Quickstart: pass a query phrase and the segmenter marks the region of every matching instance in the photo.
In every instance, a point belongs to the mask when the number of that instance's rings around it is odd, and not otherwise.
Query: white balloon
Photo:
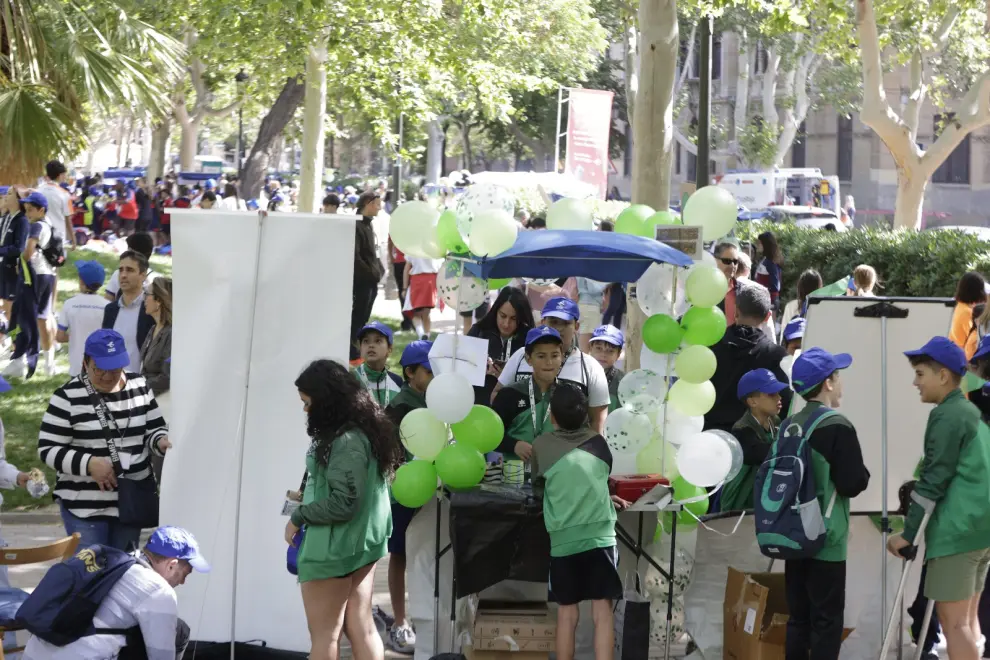
[[[590,208],[584,201],[571,198],[562,198],[551,204],[546,213],[546,225],[549,230],[592,230],[594,226],[594,219]]]
[[[720,430],[712,430],[708,433],[712,433],[719,437],[729,447],[732,457],[731,467],[726,479],[728,481],[733,479],[741,472],[744,462],[744,457],[743,450],[739,441],[732,433]]]
[[[658,432],[663,433],[663,437],[673,445],[681,445],[702,432],[704,425],[704,416],[686,416],[673,407],[668,405],[662,408],[656,418],[656,427]]]
[[[647,316],[651,316],[655,314],[673,314],[673,309],[672,297],[675,277],[675,267],[668,264],[659,264],[653,263],[644,273],[636,284],[636,300],[640,307]]]
[[[516,239],[519,225],[510,214],[500,209],[491,209],[478,212],[474,217],[471,227],[468,244],[472,252],[479,256],[495,257],[511,248]]]
[[[391,215],[389,221],[389,233],[394,245],[405,254],[417,257],[430,257],[423,248],[423,244],[428,238],[436,236],[436,229],[439,217],[439,211],[426,202],[418,201],[410,201],[398,206]]]
[[[487,282],[472,275],[463,269],[463,262],[453,259],[449,259],[444,262],[437,275],[437,291],[446,304],[456,308],[458,312],[463,313],[472,311],[484,303],[487,295]]]
[[[675,357],[671,355],[655,353],[643,344],[641,349],[640,360],[640,365],[642,369],[647,369],[666,376],[667,372],[668,359]],[[673,368],[671,372],[673,375]]]
[[[653,431],[653,423],[647,415],[637,413],[625,408],[620,408],[607,415],[605,427],[605,435],[608,444],[612,450],[620,453],[627,452],[637,452],[651,442]]]
[[[666,393],[665,376],[656,372],[646,369],[639,369],[625,374],[619,384],[617,393],[620,402],[624,407],[641,414],[649,414],[658,408]]]
[[[713,266],[717,266],[717,261],[713,254],[706,250],[702,252],[700,261],[695,262],[705,265]]]
[[[483,183],[470,186],[467,191],[458,199],[456,207],[457,229],[466,240],[470,237],[473,223],[476,215],[483,211],[495,209],[505,210],[511,218],[515,211],[515,197],[509,190],[491,183]]]
[[[726,479],[732,467],[732,456],[730,448],[719,436],[709,432],[702,432],[681,446],[677,456],[677,465],[682,477],[690,484],[701,487],[713,487]]]
[[[474,390],[470,383],[463,375],[452,372],[436,376],[429,385],[426,394],[427,408],[440,420],[446,423],[451,424],[459,422],[466,418],[474,404]]]

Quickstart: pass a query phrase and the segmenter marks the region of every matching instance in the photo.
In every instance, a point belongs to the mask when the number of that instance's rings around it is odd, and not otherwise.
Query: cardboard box
[[[723,659],[728,660],[784,660],[787,622],[789,617],[783,573],[745,573],[729,567],[723,609]],[[842,640],[847,638],[853,629],[843,629]]]
[[[543,654],[553,651],[555,647],[556,625],[555,619],[548,610],[547,604],[542,602],[534,603],[530,602],[510,603],[484,601],[479,604],[473,631],[473,647],[475,651],[490,652],[511,652],[514,660],[527,660],[522,654],[538,653]],[[482,660],[498,660],[494,658],[486,658]]]

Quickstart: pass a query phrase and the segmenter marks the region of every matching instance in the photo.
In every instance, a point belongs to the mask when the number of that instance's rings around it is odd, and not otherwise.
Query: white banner
[[[192,627],[192,638],[204,641],[233,641],[264,640],[275,649],[308,651],[309,638],[298,585],[285,568],[284,517],[280,515],[285,491],[297,488],[305,468],[304,457],[309,442],[301,403],[293,382],[312,359],[327,357],[346,363],[350,321],[355,217],[273,213],[261,221],[259,214],[175,209],[172,222],[174,297],[172,439],[175,445],[165,463],[162,487],[161,523],[186,527],[195,534],[214,570],[208,575],[193,574],[179,593],[180,616]]]

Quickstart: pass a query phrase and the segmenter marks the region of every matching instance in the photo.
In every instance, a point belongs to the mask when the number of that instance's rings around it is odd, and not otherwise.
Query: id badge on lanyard
[[[532,378],[529,379],[529,399],[532,422],[534,434],[533,437],[534,439],[542,434],[550,413],[550,408],[549,401],[555,386],[551,386],[545,394],[541,402],[546,402],[546,406],[544,411],[542,423],[539,422],[536,407],[534,387]]]

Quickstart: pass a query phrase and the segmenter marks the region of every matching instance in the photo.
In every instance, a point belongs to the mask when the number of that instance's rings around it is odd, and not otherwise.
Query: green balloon
[[[685,285],[687,299],[694,305],[701,307],[711,307],[716,305],[724,299],[727,293],[729,284],[724,274],[717,267],[698,264],[692,269],[687,278]]]
[[[413,460],[399,467],[391,487],[391,492],[397,503],[409,508],[418,508],[424,506],[434,495],[437,485],[437,471],[432,462],[424,460]]]
[[[656,213],[651,207],[640,204],[633,204],[622,211],[617,217],[615,223],[615,232],[646,237],[651,238],[655,238],[655,230],[653,225],[648,224],[648,219]]]
[[[476,404],[472,408],[465,419],[450,426],[456,440],[472,447],[482,454],[495,450],[502,441],[504,432],[504,425],[498,414],[491,408]]]
[[[699,384],[711,379],[717,369],[717,359],[715,355],[709,348],[699,345],[692,345],[684,348],[678,355],[675,362],[675,368],[678,378],[691,383]]]
[[[670,353],[676,350],[680,346],[683,336],[683,331],[675,319],[665,314],[654,314],[648,318],[643,327],[642,335],[644,344],[653,352],[661,354]]]
[[[437,226],[437,232],[438,242],[449,251],[458,254],[468,253],[469,250],[457,228],[456,215],[453,210],[446,210],[440,215]]]
[[[488,279],[488,290],[493,291],[499,291],[507,286],[511,283],[511,278],[502,278],[498,279]]]
[[[480,483],[485,474],[486,466],[484,456],[474,448],[464,442],[446,446],[436,459],[436,467],[438,475],[445,484],[453,488],[470,488]]]
[[[636,471],[641,474],[660,474],[670,479],[679,476],[676,460],[677,448],[669,443],[662,440],[656,433],[650,443],[636,454]]]
[[[678,477],[671,482],[674,492],[674,496],[677,501],[683,501],[705,496],[705,498],[698,501],[684,504],[682,510],[676,513],[676,519],[673,512],[665,512],[662,523],[667,531],[676,523],[678,530],[689,530],[697,527],[698,523],[697,517],[701,517],[708,512],[709,502],[706,489],[689,484],[682,477]]]
[[[680,224],[679,218],[669,211],[659,211],[648,218],[646,222],[649,226],[654,227],[660,225],[673,225]]]
[[[409,412],[403,419],[400,425],[400,437],[403,445],[414,456],[429,461],[434,460],[446,445],[448,440],[446,425],[441,421],[427,408],[421,408]]]
[[[683,316],[680,324],[684,332],[684,341],[689,344],[705,346],[711,346],[718,342],[725,334],[727,325],[724,313],[718,307],[692,307]]]

